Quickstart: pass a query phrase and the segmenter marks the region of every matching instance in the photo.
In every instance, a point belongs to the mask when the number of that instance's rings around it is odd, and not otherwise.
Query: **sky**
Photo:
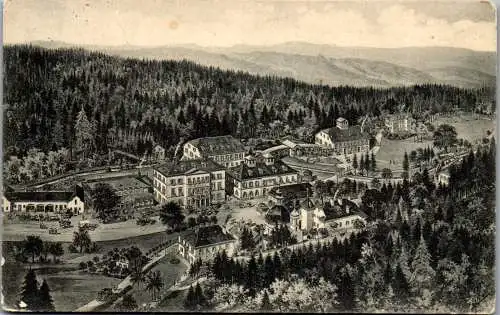
[[[237,45],[271,45],[294,41],[343,46],[358,46],[386,48],[440,46],[466,48],[482,51],[496,51],[496,21],[494,7],[489,2],[472,0],[438,1],[316,1],[278,0],[274,1],[236,0],[44,0],[4,0],[4,42],[8,44],[36,41],[61,41],[73,44],[115,46],[125,45],[142,46],[152,46],[194,44],[210,47],[227,47]]]

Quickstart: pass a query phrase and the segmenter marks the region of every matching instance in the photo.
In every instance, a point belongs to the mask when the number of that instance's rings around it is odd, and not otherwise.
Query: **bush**
[[[174,257],[170,259],[170,263],[173,264],[179,264],[180,262],[180,260],[176,257]]]
[[[92,243],[87,250],[88,253],[94,253],[98,251],[99,249],[99,247],[96,242],[92,242]]]
[[[77,253],[79,252],[77,248],[72,244],[71,243],[68,247],[68,251],[71,253]]]
[[[82,261],[81,263],[80,261],[79,268],[79,269],[83,270],[87,268],[87,263]]]

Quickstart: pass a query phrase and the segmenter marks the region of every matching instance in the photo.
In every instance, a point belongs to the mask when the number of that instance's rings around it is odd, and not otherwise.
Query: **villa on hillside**
[[[207,207],[215,203],[219,203],[225,201],[225,171],[224,167],[209,159],[199,159],[197,160],[190,160],[178,161],[168,164],[168,163],[154,168],[153,177],[154,198],[161,204],[169,202],[175,202],[184,207]]]
[[[408,114],[404,113],[402,113],[398,114],[388,115],[385,119],[385,127],[387,128],[390,133],[407,132],[408,132],[414,129],[415,124],[415,120]]]
[[[354,221],[359,220],[366,225],[367,216],[363,212],[359,211],[356,204],[346,199],[341,199],[335,202],[331,208],[324,208],[316,206],[309,198],[306,201],[302,202],[300,208],[293,210],[290,216],[291,227],[292,231],[299,233],[308,232],[315,228],[316,230],[329,227],[334,228],[350,228],[354,227]]]
[[[199,258],[205,261],[212,259],[216,256],[216,254],[225,250],[228,256],[232,256],[234,250],[235,244],[237,240],[222,227],[219,225],[209,225],[207,226],[201,226],[180,235],[178,239],[178,249],[179,255],[186,259],[191,264],[195,262]]]
[[[250,156],[245,157],[245,161],[239,165],[228,169],[227,171],[226,190],[229,195],[233,195],[239,199],[251,199],[266,196],[271,189],[277,186],[294,184],[298,182],[298,172],[284,163],[280,160],[276,160],[271,154],[256,156],[258,157]]]
[[[315,143],[320,146],[333,149],[334,155],[350,155],[368,152],[370,148],[370,135],[363,130],[361,126],[350,126],[347,120],[341,117],[336,120],[336,126],[334,127],[322,130],[315,135]]]
[[[184,144],[182,161],[183,160],[203,159],[207,158],[212,160],[225,167],[233,167],[239,165],[245,159],[246,150],[244,146],[240,141],[229,135],[225,136],[209,137],[194,139]]]

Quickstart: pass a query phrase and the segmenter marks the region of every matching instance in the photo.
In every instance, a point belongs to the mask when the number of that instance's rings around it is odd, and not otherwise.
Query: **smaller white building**
[[[390,133],[407,132],[408,132],[414,129],[415,120],[410,116],[410,115],[402,113],[404,114],[398,114],[388,115],[385,119],[385,125]]]
[[[44,213],[64,213],[69,210],[75,214],[80,214],[84,212],[84,203],[83,196],[78,196],[76,193],[68,191],[36,191],[32,192],[5,192],[2,198],[2,212],[21,212]]]
[[[294,209],[290,215],[291,230],[295,232],[308,232],[314,229],[318,230],[330,227],[331,228],[354,228],[355,222],[358,220],[364,224],[366,224],[366,214],[357,210],[356,204],[346,199],[335,202],[334,206],[327,210],[317,206],[310,200],[308,200],[302,204],[299,210]]]
[[[449,186],[450,174],[448,170],[446,170],[441,172],[438,175],[438,183],[444,186]]]
[[[236,239],[223,228],[219,225],[211,225],[207,226],[196,227],[195,230],[188,231],[179,237],[178,253],[192,265],[199,257],[204,261],[213,259],[218,252],[226,251],[226,253],[229,257],[233,255],[236,242]]]

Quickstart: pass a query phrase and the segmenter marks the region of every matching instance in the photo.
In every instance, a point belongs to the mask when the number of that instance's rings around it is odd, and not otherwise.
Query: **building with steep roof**
[[[322,130],[315,135],[315,143],[320,146],[332,149],[334,155],[348,155],[364,153],[369,151],[370,141],[370,135],[364,131],[361,126],[349,126],[348,121],[341,117],[336,120],[336,127],[334,127]]]
[[[283,185],[295,184],[298,180],[298,172],[294,169],[279,160],[275,160],[274,156],[268,155],[255,157],[251,156],[245,157],[245,161],[236,167],[232,167],[227,170],[226,190],[228,194],[234,195],[237,199],[251,199],[266,196],[271,189]]]
[[[307,232],[313,229],[321,229],[326,228],[329,226],[333,228],[353,228],[355,221],[359,220],[364,223],[366,223],[366,214],[360,211],[355,203],[345,199],[340,200],[335,202],[333,206],[328,208],[317,207],[309,198],[303,202],[298,210],[294,209],[290,215],[291,230],[295,232]]]
[[[84,212],[84,197],[75,191],[35,191],[31,192],[23,191],[11,191],[3,193],[2,210],[4,212],[27,212],[50,213],[64,213],[69,210],[75,214],[80,214]]]
[[[285,185],[277,187],[271,188],[268,193],[269,200],[276,204],[279,203],[278,199],[284,198],[297,200],[301,201],[309,196],[312,192],[312,185],[309,183],[296,183],[298,184]]]
[[[225,250],[227,255],[230,256],[233,254],[236,239],[222,227],[219,225],[211,225],[207,226],[202,226],[198,227],[193,230],[189,230],[178,237],[178,248],[179,254],[191,264],[195,262],[199,257],[204,261],[213,259],[216,254]]]
[[[415,121],[409,114],[404,113],[401,113],[397,114],[387,115],[385,118],[385,125],[387,129],[390,133],[407,132],[408,132],[414,129]]]
[[[177,161],[159,166],[154,168],[153,173],[153,180],[154,196],[157,201],[162,204],[172,201],[177,203],[183,207],[207,207],[212,204],[221,202],[225,200],[225,171],[224,167],[209,159],[200,159],[196,160],[191,160]]]
[[[233,167],[239,165],[245,159],[246,150],[244,146],[240,141],[229,135],[224,136],[208,137],[195,139],[185,143],[183,149],[183,155],[182,160],[202,159],[207,158],[212,160],[225,167]]]

